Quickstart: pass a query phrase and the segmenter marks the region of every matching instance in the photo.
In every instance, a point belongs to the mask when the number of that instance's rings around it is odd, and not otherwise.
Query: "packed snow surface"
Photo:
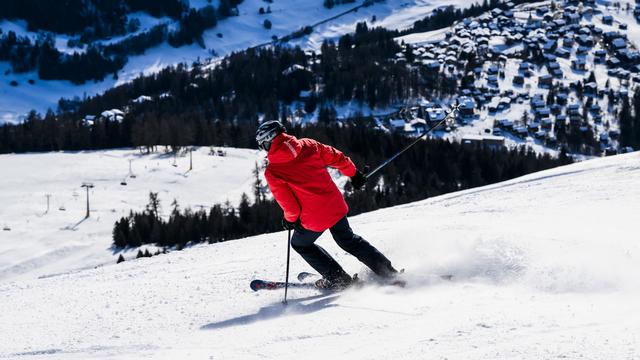
[[[282,232],[217,244],[193,247],[179,252],[36,279],[1,283],[0,357],[21,359],[184,358],[223,359],[556,359],[637,359],[640,355],[640,279],[640,244],[637,240],[637,217],[640,211],[640,152],[573,164],[496,184],[351,217],[352,228],[386,253],[397,267],[406,269],[407,288],[367,286],[334,294],[308,290],[291,290],[289,306],[282,306],[282,291],[252,292],[247,285],[254,278],[283,279],[287,236]],[[359,263],[338,248],[327,233],[318,241],[350,271],[369,276]],[[310,270],[296,254],[292,256],[292,273]],[[442,274],[454,275],[451,281],[439,279]]]

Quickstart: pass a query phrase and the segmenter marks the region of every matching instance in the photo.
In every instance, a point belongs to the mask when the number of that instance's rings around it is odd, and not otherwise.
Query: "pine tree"
[[[118,264],[125,261],[125,260],[122,254],[120,254],[117,260],[117,264]]]

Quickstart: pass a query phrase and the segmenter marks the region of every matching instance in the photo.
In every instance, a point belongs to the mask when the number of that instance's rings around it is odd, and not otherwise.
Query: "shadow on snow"
[[[259,311],[254,314],[244,315],[221,321],[208,324],[201,327],[201,330],[212,330],[251,324],[256,322],[268,320],[288,315],[305,314],[312,313],[326,308],[338,306],[332,303],[338,296],[338,294],[321,294],[302,298],[289,300],[287,306],[281,303],[277,303],[262,307]],[[308,300],[313,302],[305,304]]]

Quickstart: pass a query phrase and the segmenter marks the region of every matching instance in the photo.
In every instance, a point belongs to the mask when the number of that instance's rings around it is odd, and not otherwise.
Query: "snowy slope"
[[[193,152],[193,170],[189,171],[189,154],[183,154],[175,160],[172,154],[141,155],[137,150],[121,150],[0,155],[0,167],[3,171],[0,177],[0,250],[0,281],[38,277],[115,262],[118,255],[111,251],[111,234],[114,222],[131,211],[141,211],[148,202],[149,192],[158,192],[163,214],[168,215],[171,210],[171,202],[176,198],[182,209],[189,207],[196,209],[227,201],[237,205],[243,192],[251,194],[253,181],[252,171],[256,163],[261,164],[263,156],[255,150],[243,149],[223,149],[228,153],[225,157],[209,155],[209,148],[200,148]],[[82,182],[92,182],[95,186],[90,192],[91,218],[84,220],[86,209],[86,194]],[[50,194],[50,211],[45,213],[47,206],[46,194]],[[130,160],[135,179],[128,177]],[[127,253],[124,258],[135,256],[135,252]],[[127,186],[120,185],[124,179]]]
[[[117,80],[109,77],[99,82],[88,82],[82,85],[74,85],[68,81],[39,81],[36,72],[4,75],[10,64],[0,61],[0,105],[0,123],[18,121],[32,109],[43,113],[49,108],[56,110],[58,100],[62,97],[70,99],[76,96],[80,98],[100,93],[120,84],[127,82],[142,74],[148,75],[157,72],[166,67],[180,63],[190,64],[195,61],[209,59],[214,62],[231,53],[271,41],[272,36],[283,37],[301,28],[336,16],[361,3],[341,5],[326,10],[322,0],[303,1],[299,0],[280,0],[269,3],[262,0],[245,0],[238,7],[241,15],[223,20],[214,28],[207,31],[202,35],[207,49],[195,45],[173,48],[166,43],[148,50],[141,56],[131,56],[123,69],[119,71]],[[387,0],[337,18],[317,27],[312,34],[290,43],[308,49],[317,49],[325,38],[333,39],[354,31],[357,22],[370,21],[374,15],[377,19],[375,24],[389,28],[407,28],[430,13],[436,7],[450,4],[464,7],[469,5],[469,1],[461,0],[448,1],[438,0]],[[0,21],[0,29],[6,32],[11,30],[22,36],[38,37],[36,33],[28,32],[23,21]],[[142,22],[141,31],[160,23],[170,23],[168,18],[154,19],[143,13],[131,14]],[[60,51],[74,51],[66,47],[67,36],[56,36],[56,43]],[[271,7],[272,13],[263,15],[258,14],[259,8]],[[269,19],[273,24],[272,29],[266,30],[263,26],[264,19]],[[206,1],[192,1],[191,7],[201,7],[206,5]],[[9,84],[14,80],[20,84],[16,87]],[[29,79],[35,80],[35,85],[28,84]]]
[[[407,289],[367,287],[338,294],[320,294],[314,291],[290,291],[290,306],[281,306],[282,292],[252,293],[248,288],[249,280],[259,277],[281,278],[284,272],[285,236],[283,232],[229,242],[57,276],[0,285],[0,300],[5,311],[0,312],[0,357],[20,359],[43,358],[86,359],[118,358],[305,359],[347,358],[352,359],[637,359],[640,355],[640,280],[640,245],[637,241],[637,215],[640,211],[640,152],[579,163],[492,185],[362,215],[351,219],[354,229],[385,252],[397,266],[406,267],[410,284]],[[319,241],[352,272],[363,272],[362,266],[342,252],[325,234]],[[295,254],[292,263],[293,273],[308,269]],[[435,274],[454,274],[454,281],[440,280]]]

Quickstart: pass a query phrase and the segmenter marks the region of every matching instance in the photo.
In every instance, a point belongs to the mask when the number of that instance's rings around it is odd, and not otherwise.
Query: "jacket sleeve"
[[[345,155],[340,151],[330,146],[317,142],[317,147],[321,158],[325,165],[334,168],[338,169],[343,175],[350,177],[354,176],[356,172],[356,168],[354,164],[349,157]]]
[[[265,172],[265,178],[274,197],[284,212],[284,218],[290,222],[294,222],[299,218],[301,210],[299,203],[293,192],[287,183],[275,176],[267,169]]]

